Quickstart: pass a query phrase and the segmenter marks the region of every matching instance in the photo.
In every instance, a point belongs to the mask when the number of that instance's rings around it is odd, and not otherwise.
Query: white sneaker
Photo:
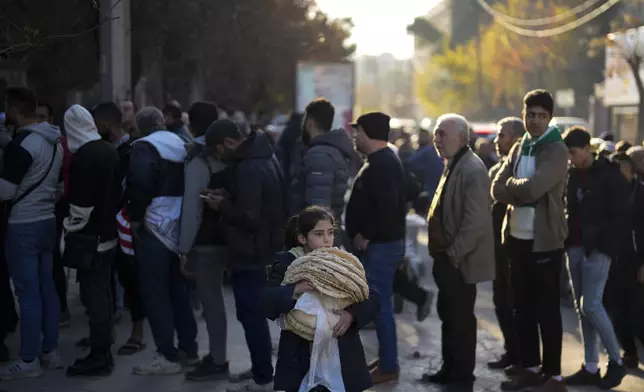
[[[56,350],[49,353],[43,353],[40,359],[41,361],[41,365],[44,370],[55,370],[62,369],[65,367],[61,359]]]
[[[133,373],[139,375],[164,375],[177,374],[182,372],[182,366],[177,362],[172,362],[168,361],[165,357],[160,354],[155,354],[155,356],[150,360],[143,364],[139,365],[133,367]]]
[[[271,382],[261,385],[257,384],[254,380],[249,380],[226,389],[227,392],[269,392],[273,391],[273,383]]]
[[[6,380],[22,378],[34,378],[42,376],[43,372],[39,361],[35,360],[30,363],[24,362],[21,358],[4,366],[0,367],[0,380]]]

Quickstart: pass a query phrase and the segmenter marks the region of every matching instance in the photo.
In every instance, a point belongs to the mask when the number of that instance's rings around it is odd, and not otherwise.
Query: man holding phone
[[[246,338],[251,357],[252,370],[235,377],[232,381],[247,381],[231,391],[271,391],[273,375],[271,340],[267,322],[259,306],[261,296],[265,283],[265,267],[281,247],[281,231],[284,225],[283,175],[268,138],[263,133],[253,132],[246,138],[235,124],[228,120],[219,120],[220,126],[217,132],[206,134],[206,144],[214,146],[220,159],[231,167],[233,174],[229,194],[222,189],[206,190],[204,202],[212,209],[220,212],[224,222],[233,289],[238,318],[246,333]]]

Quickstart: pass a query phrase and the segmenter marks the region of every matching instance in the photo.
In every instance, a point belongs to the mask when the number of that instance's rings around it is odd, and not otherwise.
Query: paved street
[[[0,389],[6,389],[10,392],[133,392],[145,391],[166,392],[185,391],[189,392],[212,391],[223,391],[226,383],[186,383],[181,376],[167,376],[147,377],[131,375],[133,365],[151,355],[153,344],[148,330],[147,335],[148,347],[147,351],[131,357],[116,357],[116,371],[111,377],[91,379],[67,379],[62,371],[54,371],[38,379],[0,382]],[[398,317],[398,335],[402,376],[399,383],[375,387],[372,391],[389,392],[441,391],[438,387],[423,385],[416,382],[427,368],[437,370],[440,366],[440,323],[435,313],[421,324],[413,321],[414,306],[406,304],[405,312]],[[477,303],[477,312],[479,320],[479,333],[477,359],[477,391],[499,391],[499,383],[504,379],[503,374],[487,370],[485,363],[492,359],[502,351],[491,298],[491,284],[480,285]],[[232,371],[244,371],[250,364],[242,330],[235,318],[234,303],[231,293],[227,291],[229,335],[228,349]],[[70,362],[83,353],[73,344],[87,333],[86,320],[75,294],[71,294],[70,305],[74,311],[72,327],[61,331],[60,350],[66,361]],[[583,358],[583,352],[577,332],[576,318],[572,309],[564,307],[565,330],[564,347],[564,373],[569,374],[577,370]],[[644,391],[644,371],[629,375],[617,390],[628,392]],[[375,357],[377,346],[374,330],[362,333],[368,358]],[[130,325],[127,316],[117,326],[117,344],[121,344],[127,337]],[[202,351],[207,348],[207,336],[203,320],[199,317],[199,344]],[[278,327],[271,325],[275,347],[277,347]],[[592,389],[571,389],[571,391],[587,391]],[[16,338],[11,343],[15,353]],[[427,281],[427,285],[431,287],[433,282]]]

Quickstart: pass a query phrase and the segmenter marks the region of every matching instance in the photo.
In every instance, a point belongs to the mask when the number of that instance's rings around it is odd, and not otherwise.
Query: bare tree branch
[[[25,42],[17,44],[9,45],[5,47],[0,47],[0,61],[9,54],[25,51],[39,47],[41,47],[50,41],[65,39],[73,39],[90,33],[98,29],[105,24],[121,18],[119,17],[106,16],[101,10],[97,0],[92,0],[92,4],[99,14],[99,22],[95,25],[82,31],[73,33],[57,34],[44,37],[33,42]],[[19,31],[23,31],[27,28],[22,28],[10,21],[5,21]],[[110,9],[110,13],[122,0],[117,0]],[[29,41],[29,36],[25,39]]]

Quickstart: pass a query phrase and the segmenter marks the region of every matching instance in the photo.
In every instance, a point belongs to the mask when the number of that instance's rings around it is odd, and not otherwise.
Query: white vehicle
[[[584,119],[573,117],[553,117],[549,125],[558,127],[561,133],[563,133],[569,128],[575,126],[582,126],[590,131],[588,122]]]

